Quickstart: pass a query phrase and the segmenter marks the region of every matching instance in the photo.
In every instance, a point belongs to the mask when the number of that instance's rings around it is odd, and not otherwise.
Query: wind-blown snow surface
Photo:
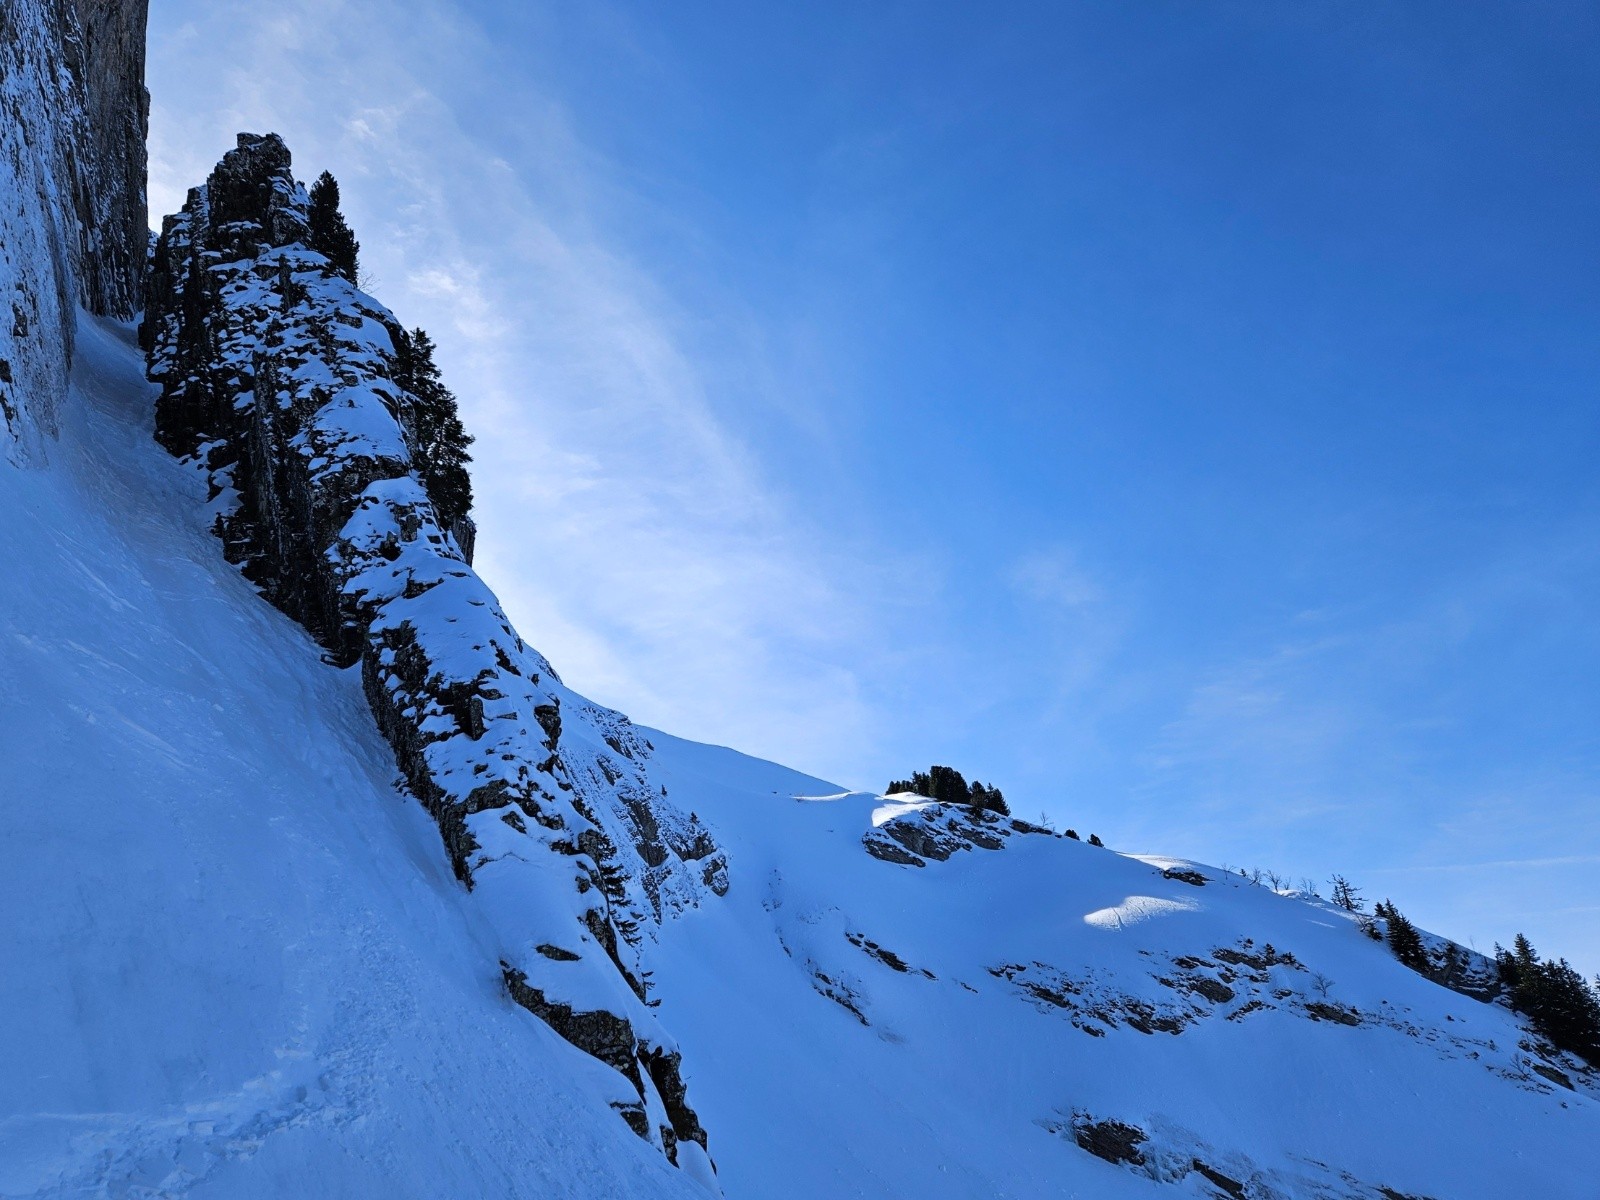
[[[706,1196],[610,1114],[580,1055],[506,996],[493,949],[450,868],[433,821],[394,789],[395,762],[373,725],[356,672],[329,669],[303,631],[265,603],[224,563],[206,526],[203,484],[151,440],[151,392],[129,330],[86,320],[80,327],[73,384],[49,470],[0,469],[0,666],[0,913],[0,1196],[64,1195],[261,1197]]]
[[[51,468],[0,471],[0,719],[6,763],[0,823],[0,1196],[706,1196],[606,1109],[613,1081],[505,995],[486,905],[462,892],[431,819],[393,788],[395,769],[352,672],[326,666],[310,640],[221,561],[198,478],[152,442],[142,365],[123,328],[86,321]],[[673,891],[641,949],[730,1197],[1383,1197],[1595,1199],[1600,1171],[1600,1102],[1572,1063],[1539,1059],[1512,1013],[1438,987],[1401,967],[1337,909],[1271,893],[1174,860],[1138,860],[1040,832],[858,794],[729,751],[634,730],[649,786],[701,820],[726,854],[727,885]],[[1162,873],[1198,869],[1202,887]]]

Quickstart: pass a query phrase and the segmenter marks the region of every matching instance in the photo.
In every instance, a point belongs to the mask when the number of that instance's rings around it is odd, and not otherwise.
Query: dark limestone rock
[[[1570,1077],[1555,1067],[1539,1062],[1531,1062],[1530,1066],[1532,1070],[1544,1078],[1570,1091],[1576,1090]]]
[[[946,861],[958,852],[975,849],[1000,850],[1010,837],[1031,834],[1053,835],[1047,828],[1015,820],[1002,820],[993,813],[968,806],[930,803],[911,808],[890,818],[864,834],[862,840],[866,851],[881,860],[906,865],[926,865],[926,860]]]
[[[539,989],[529,986],[524,973],[502,962],[502,972],[509,993],[516,1002],[552,1027],[568,1041],[638,1083],[638,1066],[635,1060],[636,1039],[630,1024],[626,1019],[605,1010],[578,1011],[564,1003],[551,1000]]]
[[[1226,1196],[1238,1200],[1244,1200],[1247,1195],[1244,1184],[1210,1167],[1199,1159],[1192,1159],[1191,1168],[1216,1187]]]
[[[1193,991],[1213,1003],[1222,1004],[1231,1002],[1236,994],[1231,988],[1219,981],[1205,976],[1196,976],[1187,980],[1187,986]]]
[[[1308,1002],[1305,1006],[1306,1012],[1315,1020],[1323,1020],[1346,1026],[1358,1026],[1363,1023],[1360,1014],[1354,1010],[1339,1005],[1319,1002]]]
[[[1074,1121],[1072,1129],[1075,1144],[1097,1157],[1114,1164],[1142,1165],[1146,1159],[1139,1147],[1149,1139],[1138,1127],[1114,1120],[1094,1121],[1084,1117]]]
[[[887,840],[868,836],[864,838],[864,846],[869,854],[883,861],[917,867],[926,867],[925,861],[894,843]]]
[[[85,141],[72,149],[80,187],[71,193],[76,201],[82,270],[80,276],[82,301],[92,312],[126,319],[138,312],[148,242],[145,180],[149,96],[144,84],[147,0],[59,0],[64,15],[66,66],[80,80],[85,99]]]
[[[647,1050],[640,1056],[662,1101],[671,1123],[671,1131],[677,1142],[690,1141],[698,1143],[704,1150],[707,1146],[707,1135],[700,1123],[697,1115],[687,1102],[687,1094],[681,1071],[681,1056],[677,1051]],[[676,1163],[676,1154],[674,1149],[668,1156]]]
[[[916,974],[931,980],[936,977],[924,968],[914,968],[899,955],[862,934],[847,931],[846,938],[853,945],[892,970],[902,974]]]

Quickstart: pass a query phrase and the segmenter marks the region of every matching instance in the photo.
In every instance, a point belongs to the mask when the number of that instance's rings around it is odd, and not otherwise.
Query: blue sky
[[[934,760],[1002,785],[1018,810],[1102,834],[1110,843],[1319,878],[1339,869],[1429,926],[1485,947],[1521,930],[1591,973],[1600,969],[1600,474],[1600,18],[1584,4],[1111,3],[944,5],[355,2],[256,5],[167,0],[152,11],[152,208],[168,212],[242,129],[282,131],[307,178],[328,166],[340,177],[375,295],[434,334],[479,446],[480,566],[523,630],[575,686],[648,722],[870,788]]]

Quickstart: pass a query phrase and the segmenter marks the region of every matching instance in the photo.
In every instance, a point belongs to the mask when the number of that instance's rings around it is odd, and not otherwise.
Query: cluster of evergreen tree
[[[1512,1002],[1553,1045],[1581,1056],[1592,1065],[1600,1066],[1600,979],[1591,985],[1564,960],[1541,960],[1528,939],[1519,933],[1510,951],[1496,945],[1495,957],[1501,981],[1510,991]]]
[[[460,420],[456,396],[445,385],[435,359],[435,344],[423,328],[399,332],[395,339],[396,364],[395,381],[412,399],[403,417],[412,440],[414,466],[444,528],[461,535],[461,525],[472,508],[472,490],[467,465],[471,460],[468,449],[473,440]],[[352,283],[357,283],[359,244],[340,209],[340,187],[331,172],[324,171],[310,188],[309,225],[311,248],[326,256],[337,273]]]
[[[911,779],[891,781],[885,794],[910,793],[930,798],[942,803],[966,805],[1008,816],[1010,810],[999,787],[988,787],[976,780],[969,785],[960,772],[947,766],[933,765],[928,772],[913,772]]]
[[[1389,901],[1385,900],[1375,905],[1374,914],[1386,922],[1386,940],[1397,960],[1408,967],[1431,978],[1435,973],[1425,945],[1416,927]]]
[[[340,193],[337,181],[330,172],[324,171],[310,188],[309,224],[311,248],[326,256],[337,272],[353,284],[357,283],[359,244],[340,209]]]
[[[400,331],[396,347],[396,381],[413,398],[409,423],[417,472],[444,527],[453,530],[472,507],[472,490],[467,464],[472,460],[467,450],[473,440],[460,420],[456,397],[445,385],[434,359],[435,345],[425,330]]]
[[[1531,1024],[1556,1047],[1577,1054],[1593,1065],[1600,1066],[1600,977],[1591,984],[1563,959],[1541,959],[1528,939],[1519,933],[1511,950],[1495,946],[1495,961],[1501,983],[1508,989],[1513,1006],[1528,1017]],[[1388,900],[1375,904],[1372,915],[1385,921],[1385,934],[1379,935],[1374,924],[1372,934],[1383,937],[1400,963],[1435,981],[1449,985],[1464,967],[1461,953],[1452,943],[1445,946],[1440,962],[1430,955],[1418,929]],[[1362,900],[1351,883],[1335,875],[1335,901],[1350,911],[1361,912]]]

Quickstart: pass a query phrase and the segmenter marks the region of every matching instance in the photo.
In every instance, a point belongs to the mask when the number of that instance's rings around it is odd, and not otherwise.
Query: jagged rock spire
[[[415,398],[402,386],[399,359],[406,331],[309,244],[308,193],[293,177],[289,150],[278,136],[243,134],[206,181],[164,225],[153,259],[143,340],[159,395],[156,437],[208,473],[215,525],[224,549],[272,602],[303,624],[337,665],[359,664],[367,699],[410,789],[435,817],[457,876],[479,895],[482,912],[500,939],[499,968],[512,998],[615,1073],[605,1099],[672,1159],[703,1154],[707,1137],[688,1101],[677,1050],[646,1004],[637,921],[660,902],[661,882],[635,848],[625,854],[618,841],[679,817],[631,807],[649,792],[625,718],[580,708],[577,738],[564,731],[563,690],[546,660],[522,641],[470,563],[418,475]],[[728,886],[704,831],[682,840],[677,860]]]

